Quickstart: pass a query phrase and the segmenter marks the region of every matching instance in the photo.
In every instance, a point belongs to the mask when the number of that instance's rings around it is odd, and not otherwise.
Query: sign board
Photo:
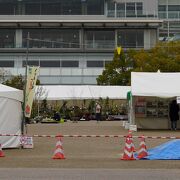
[[[129,125],[129,130],[133,131],[137,131],[137,125]]]
[[[176,100],[177,100],[177,104],[180,104],[180,97],[177,97]]]
[[[33,142],[33,138],[29,136],[22,136],[20,140],[21,144],[23,147],[23,148],[27,149],[25,148],[29,149],[32,149],[34,147]]]

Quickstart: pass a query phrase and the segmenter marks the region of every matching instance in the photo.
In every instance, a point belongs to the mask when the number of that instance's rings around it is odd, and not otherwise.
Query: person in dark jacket
[[[60,119],[60,115],[58,111],[57,113],[55,110],[53,119],[57,121],[60,121],[61,117]]]
[[[171,130],[176,130],[177,128],[177,122],[179,119],[179,106],[176,101],[177,100],[173,100],[170,105],[169,110],[169,115],[171,123]]]

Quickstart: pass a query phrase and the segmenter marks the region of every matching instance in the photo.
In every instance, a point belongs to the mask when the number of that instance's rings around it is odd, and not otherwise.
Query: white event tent
[[[127,97],[127,92],[130,91],[130,86],[105,86],[85,85],[49,85],[47,86],[39,86],[46,92],[41,96],[39,96],[39,100],[44,100],[42,99],[51,100],[70,100],[77,99],[81,100],[86,99],[97,99],[102,98],[104,99],[108,97],[110,99],[126,99]],[[36,88],[36,94],[39,88],[39,87]]]
[[[21,121],[22,110],[21,103],[23,100],[23,91],[10,87],[0,84],[0,129],[0,134],[21,134]],[[1,136],[0,138],[0,142],[3,148],[10,148],[19,147],[20,145],[20,137],[12,136]]]
[[[134,101],[134,97],[138,97],[136,96],[143,97],[152,97],[169,98],[173,98],[179,96],[180,96],[180,73],[164,73],[158,72],[154,73],[136,72],[132,72],[131,75],[131,84],[132,102],[130,124],[137,124],[135,117],[134,109],[135,109]],[[151,122],[151,127],[153,123],[154,128],[156,128],[156,126],[157,122],[153,122],[154,118]],[[159,123],[160,126],[158,127],[161,127],[160,123],[161,124],[165,123],[168,124],[166,121],[162,122]]]

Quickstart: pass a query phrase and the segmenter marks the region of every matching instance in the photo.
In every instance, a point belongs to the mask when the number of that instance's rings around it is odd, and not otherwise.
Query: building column
[[[15,47],[18,48],[22,48],[22,29],[16,29],[15,36]]]
[[[146,50],[151,48],[155,46],[157,42],[158,37],[157,34],[157,30],[155,29],[148,29],[150,30],[146,29],[144,31],[144,49]]]
[[[151,43],[150,45],[151,39],[151,37],[150,30],[146,29],[144,31],[144,49],[146,50],[151,48]]]

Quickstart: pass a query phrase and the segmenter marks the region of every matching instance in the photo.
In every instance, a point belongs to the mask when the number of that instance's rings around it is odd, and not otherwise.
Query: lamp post
[[[26,50],[26,54],[25,69],[25,76],[24,91],[24,99],[23,104],[24,102],[23,107],[23,115],[21,129],[23,136],[24,134],[24,128],[25,130],[24,126],[26,125],[26,122],[25,117],[26,119],[25,115],[25,111],[26,99],[26,93],[27,79],[27,69],[28,63],[29,49],[29,42],[30,38],[29,31],[27,36],[26,43],[26,47],[27,45]]]

